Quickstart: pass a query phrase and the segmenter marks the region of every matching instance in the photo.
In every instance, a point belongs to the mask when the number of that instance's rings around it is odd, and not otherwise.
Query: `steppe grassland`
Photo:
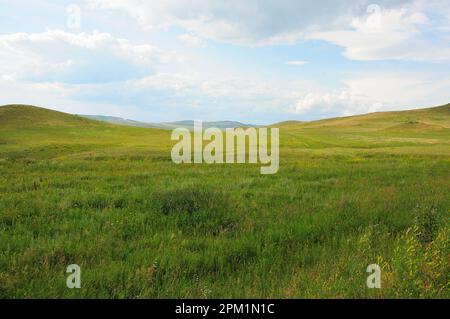
[[[0,107],[0,296],[8,298],[31,297],[73,298],[216,297],[430,297],[449,298],[449,294],[450,122],[449,107],[304,123],[280,123],[280,171],[274,175],[259,175],[260,165],[241,165],[173,164],[170,157],[170,131],[110,125],[60,113],[24,106]],[[366,266],[376,262],[382,267],[382,289],[367,289]],[[66,267],[74,262],[82,268],[82,289],[66,288]]]

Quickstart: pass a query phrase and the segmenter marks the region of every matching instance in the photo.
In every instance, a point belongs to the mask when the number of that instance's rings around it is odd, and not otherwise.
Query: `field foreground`
[[[114,125],[35,107],[14,105],[0,108],[0,298],[245,298],[347,297],[378,298],[450,298],[450,105],[411,111],[379,113],[305,123],[288,122],[276,124],[280,129],[280,171],[274,175],[259,175],[260,164],[211,165],[203,164],[175,165],[170,159],[170,131]],[[382,271],[382,289],[368,289],[366,284],[368,264],[379,264]],[[66,267],[71,264],[81,265],[82,289],[68,289]]]

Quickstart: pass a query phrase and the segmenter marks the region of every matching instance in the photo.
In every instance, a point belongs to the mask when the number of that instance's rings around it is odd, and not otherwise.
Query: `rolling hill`
[[[131,148],[140,149],[145,148],[166,149],[170,146],[166,141],[167,136],[170,140],[170,132],[166,130],[119,125],[89,119],[79,116],[27,105],[9,105],[0,107],[0,145],[4,146],[0,150],[0,157],[6,152],[15,156],[37,158],[49,158],[57,155],[66,156],[70,154],[103,149],[107,148],[110,152],[115,149],[122,149]]]
[[[327,129],[370,130],[397,129],[401,130],[405,129],[407,130],[411,129],[415,130],[420,129],[427,130],[442,129],[446,129],[450,128],[450,104],[442,106],[420,109],[402,111],[382,112],[371,113],[363,115],[326,119],[309,122],[299,122],[291,121],[278,123],[277,126],[287,128],[304,128]]]
[[[291,150],[308,148],[313,149],[342,148],[377,148],[407,145],[416,146],[416,152],[421,149],[418,141],[427,142],[420,145],[437,145],[450,143],[449,135],[450,129],[450,105],[416,110],[392,112],[382,112],[348,117],[336,118],[307,122],[289,121],[276,124],[281,130],[281,147]],[[165,128],[151,128],[138,125],[118,125],[105,120],[101,121],[32,106],[20,105],[0,106],[0,143],[4,145],[4,149],[18,149],[27,145],[36,150],[38,145],[52,145],[56,144],[75,145],[82,150],[97,148],[102,148],[107,145],[111,148],[127,148],[134,147],[145,148],[148,144],[157,149],[169,149],[171,144],[170,137],[170,126],[192,128],[193,121],[186,121],[167,123]],[[235,125],[239,126],[243,123],[221,121],[223,122],[209,122],[210,125],[216,125],[222,128]]]
[[[293,128],[341,128],[358,129],[377,130],[381,129],[396,130],[440,130],[450,128],[450,104],[436,107],[412,110],[387,112],[381,112],[345,117],[333,118],[307,122],[294,120],[281,122],[270,125],[270,127]],[[184,121],[155,123],[148,123],[116,117],[107,116],[85,115],[79,115],[82,117],[114,124],[143,127],[154,128],[167,129],[171,130],[178,127],[184,127],[192,130],[195,122],[191,120]],[[258,127],[257,125],[247,124],[234,121],[207,121],[202,123],[204,128],[216,127],[220,129],[242,127]]]
[[[286,121],[270,125],[270,127],[276,127],[292,129],[314,128],[319,129],[327,128],[359,130],[380,130],[387,129],[438,130],[450,128],[450,104],[429,108],[401,111],[369,113],[369,114],[326,119],[308,122],[300,121]],[[0,123],[4,129],[9,125],[28,124],[28,125],[67,126],[88,125],[101,126],[100,122],[128,126],[162,129],[173,129],[179,127],[193,128],[194,121],[190,120],[173,122],[149,123],[109,116],[91,115],[73,115],[34,106],[24,105],[8,105],[0,107]],[[216,127],[220,128],[255,127],[255,125],[232,121],[212,121],[203,123],[203,128]]]
[[[0,106],[0,130],[5,130],[13,128],[19,129],[21,125],[23,129],[35,126],[46,127],[55,127],[59,126],[64,127],[73,127],[89,125],[96,126],[101,126],[99,123],[93,122],[78,116],[43,108],[29,105],[7,105],[3,106]]]

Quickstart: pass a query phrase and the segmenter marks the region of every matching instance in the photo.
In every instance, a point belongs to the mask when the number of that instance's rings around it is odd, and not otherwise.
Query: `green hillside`
[[[8,152],[10,156],[34,158],[51,158],[55,156],[67,156],[71,154],[82,153],[88,151],[101,151],[107,149],[109,153],[130,148],[137,150],[145,149],[148,153],[150,149],[168,149],[168,145],[160,142],[163,136],[165,141],[170,133],[162,130],[116,125],[88,119],[78,116],[50,110],[33,106],[20,105],[0,106],[0,144],[2,148],[0,152]]]
[[[336,129],[363,130],[361,131],[370,130],[390,129],[396,127],[408,129],[418,127],[425,129],[435,129],[450,128],[450,104],[437,107],[422,109],[391,112],[380,112],[363,115],[345,117],[321,120],[310,122],[302,122],[298,123],[292,122],[281,122],[279,126],[289,128],[319,128],[324,129],[329,128]]]
[[[450,201],[450,113],[448,105],[442,107],[398,112],[389,112],[303,123],[280,123],[280,171],[274,175],[260,175],[260,164],[211,165],[205,164],[174,164],[170,157],[170,131],[110,124],[31,106],[0,106],[0,298],[163,298],[240,298],[348,297],[353,298],[416,298],[421,297],[450,298],[449,225]],[[66,289],[66,266],[77,263],[82,269],[82,289]],[[382,289],[367,289],[367,265],[379,264],[382,271]]]

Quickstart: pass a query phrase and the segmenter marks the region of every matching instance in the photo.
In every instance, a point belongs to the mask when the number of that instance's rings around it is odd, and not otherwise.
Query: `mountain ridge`
[[[194,120],[187,120],[168,122],[145,122],[128,119],[120,117],[99,115],[88,115],[76,114],[79,116],[93,120],[111,123],[112,124],[124,125],[142,127],[151,128],[168,129],[172,129],[180,127],[188,128],[193,130],[194,124]],[[249,127],[256,127],[256,125],[243,123],[236,121],[232,121],[227,120],[223,121],[202,121],[203,128],[208,128],[215,127],[223,129],[226,128]]]

